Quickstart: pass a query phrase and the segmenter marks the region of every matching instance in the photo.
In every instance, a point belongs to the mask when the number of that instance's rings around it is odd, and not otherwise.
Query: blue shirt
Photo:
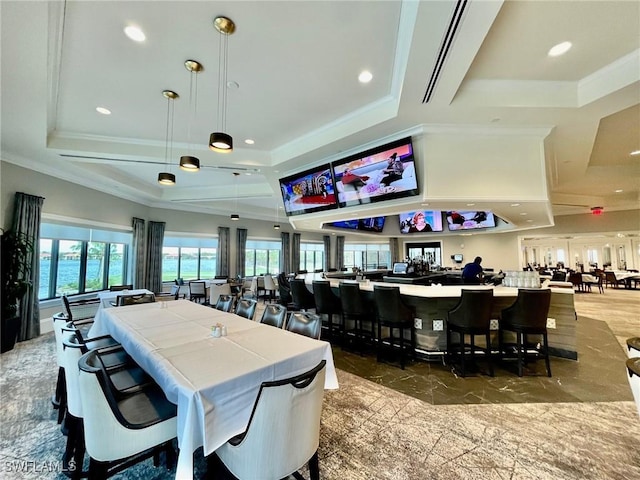
[[[483,270],[480,264],[472,262],[473,263],[467,263],[464,268],[462,274],[462,278],[466,280],[475,280],[479,278],[479,274],[481,274]]]

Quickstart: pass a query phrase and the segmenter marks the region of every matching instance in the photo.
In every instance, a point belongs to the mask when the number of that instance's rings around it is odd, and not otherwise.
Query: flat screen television
[[[411,138],[407,137],[403,139],[390,143],[332,162],[331,166],[336,185],[338,204],[341,207],[364,204],[417,195],[418,191],[416,168]]]
[[[382,216],[380,217],[371,217],[367,218],[333,222],[329,223],[328,226],[332,227],[350,229],[354,230],[379,233],[382,232],[384,227],[386,217]]]
[[[396,274],[400,275],[403,274],[407,274],[408,267],[408,263],[402,262],[397,262],[393,264],[392,274]]]
[[[279,180],[280,187],[283,200],[285,213],[289,216],[309,213],[337,208],[337,200],[331,170],[329,164],[325,164]]]
[[[400,233],[410,233],[441,232],[443,230],[442,219],[442,213],[439,211],[417,210],[419,211],[412,211],[399,214],[399,221]]]
[[[451,231],[466,230],[474,229],[491,228],[496,226],[495,218],[492,212],[486,211],[446,211],[445,216],[447,221],[448,229]]]

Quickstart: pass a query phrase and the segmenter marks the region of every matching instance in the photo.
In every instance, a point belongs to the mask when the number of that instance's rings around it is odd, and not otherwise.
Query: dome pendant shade
[[[186,171],[194,172],[200,170],[200,161],[198,158],[191,156],[180,156],[180,168]]]
[[[278,224],[274,224],[273,229],[276,230],[280,230],[280,225]]]
[[[231,220],[234,221],[238,221],[240,218],[238,214],[231,214],[230,217]]]
[[[225,133],[221,132],[215,132],[210,135],[209,148],[214,151],[220,153],[224,153],[231,152],[233,148],[233,141],[231,136]]]
[[[167,172],[162,172],[158,174],[158,183],[164,185],[175,185],[176,181],[176,178],[174,174]]]

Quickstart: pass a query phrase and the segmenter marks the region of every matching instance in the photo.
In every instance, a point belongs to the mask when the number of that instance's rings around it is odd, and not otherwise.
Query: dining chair
[[[152,303],[156,301],[154,293],[144,293],[146,294],[125,295],[121,295],[117,296],[116,303],[117,306],[125,306],[141,304]]]
[[[316,339],[320,339],[322,322],[320,315],[308,312],[291,312],[285,328],[288,331],[307,336],[308,337]]]
[[[283,328],[285,321],[287,312],[287,308],[285,306],[277,304],[269,304],[266,305],[260,320],[260,323],[277,327],[278,328]]]
[[[228,313],[232,311],[234,299],[233,295],[220,295],[216,304],[215,309]]]
[[[214,470],[224,468],[240,479],[281,479],[293,474],[297,478],[301,478],[296,472],[308,463],[310,479],[319,480],[319,467],[318,454],[320,426],[326,367],[326,361],[322,360],[317,366],[305,373],[286,379],[262,383],[246,430],[219,447],[211,457],[210,464]]]
[[[268,298],[270,302],[276,299],[277,293],[277,287],[272,275],[268,274],[264,274],[264,303],[266,303]]]
[[[126,285],[111,285],[109,288],[110,291],[118,291],[129,290],[133,290],[133,286],[132,284],[128,284]]]
[[[189,281],[189,299],[194,302],[208,304],[209,302],[207,298],[206,291],[206,283],[203,281]]]
[[[210,286],[209,304],[214,306],[218,303],[218,298],[222,295],[232,295],[231,287],[229,283],[219,284],[213,284],[213,282]]]
[[[257,301],[252,299],[241,299],[237,302],[235,310],[235,314],[248,319],[253,320],[257,305]]]
[[[144,459],[152,457],[156,459],[161,451],[165,452],[169,461],[176,457],[172,444],[177,432],[177,406],[168,401],[159,386],[154,383],[132,394],[119,396],[114,393],[98,359],[96,351],[89,351],[78,360],[79,374],[78,378],[84,425],[84,434],[86,451],[90,456],[88,478],[95,479],[102,479],[113,475]]]

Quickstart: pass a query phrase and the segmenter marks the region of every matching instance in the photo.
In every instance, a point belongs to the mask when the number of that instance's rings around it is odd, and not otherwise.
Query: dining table
[[[284,379],[306,372],[322,361],[326,361],[325,389],[338,389],[338,384],[330,343],[314,339],[185,300],[106,308],[102,316],[96,319],[98,330],[110,335],[121,344],[127,352],[162,388],[168,400],[177,405],[178,427],[177,435],[179,450],[176,479],[193,479],[193,451],[203,446],[204,455],[210,454],[232,437],[245,431],[262,382]],[[215,326],[222,327],[216,330],[227,335],[213,337]]]

